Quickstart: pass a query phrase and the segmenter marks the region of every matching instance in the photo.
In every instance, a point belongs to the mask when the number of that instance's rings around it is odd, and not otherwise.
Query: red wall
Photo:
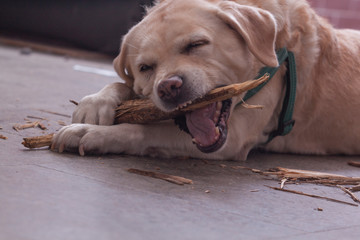
[[[335,27],[340,28],[347,28],[360,29],[360,0],[308,0],[318,14],[328,19]]]

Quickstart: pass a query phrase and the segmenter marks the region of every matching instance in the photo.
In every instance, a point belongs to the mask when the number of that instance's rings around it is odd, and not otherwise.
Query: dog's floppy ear
[[[278,62],[275,50],[276,26],[276,22],[273,16],[267,11],[253,7],[241,5],[231,1],[224,1],[218,4],[218,8],[217,14],[224,22],[228,24],[242,36],[251,52],[264,64],[271,67],[278,67]]]
[[[125,80],[126,85],[131,88],[133,87],[134,78],[131,70],[127,61],[128,50],[128,46],[126,43],[126,35],[123,39],[120,51],[120,54],[114,59],[113,64],[115,70],[122,79]]]

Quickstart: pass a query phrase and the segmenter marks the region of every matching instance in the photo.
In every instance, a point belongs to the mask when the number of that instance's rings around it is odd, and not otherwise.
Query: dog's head
[[[260,67],[264,65],[276,67],[278,63],[275,52],[276,23],[273,17],[269,12],[253,7],[241,5],[231,1],[197,0],[163,0],[149,10],[147,16],[138,24],[132,28],[123,40],[120,54],[114,61],[114,66],[118,73],[137,94],[149,96],[158,107],[165,111],[170,111],[183,106],[206,93],[216,87],[244,81],[253,78]],[[202,152],[212,152],[217,150],[225,143],[227,135],[227,121],[231,111],[231,100],[211,104],[204,108],[186,114],[186,127],[192,136],[194,142]]]

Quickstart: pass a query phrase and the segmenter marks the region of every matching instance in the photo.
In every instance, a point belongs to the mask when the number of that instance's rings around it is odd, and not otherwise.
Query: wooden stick
[[[185,107],[176,111],[170,112],[163,112],[154,105],[150,99],[145,99],[129,100],[124,102],[116,109],[115,124],[128,123],[139,124],[143,124],[158,121],[170,119],[180,115],[187,111],[191,111],[205,106],[211,103],[228,99],[256,87],[269,79],[269,75],[265,74],[264,76],[256,80],[252,80],[237,84],[233,84],[228,86],[217,88],[211,91],[203,97],[195,100],[192,103]],[[51,139],[48,134],[45,136],[41,136],[25,138],[23,144],[25,147],[32,148],[37,148],[45,146],[51,146]],[[69,117],[71,116],[42,110],[41,111],[62,116]]]
[[[141,99],[131,100],[127,101],[122,104],[116,109],[115,124],[126,123],[134,123],[141,124],[153,122],[170,119],[183,114],[188,111],[192,111],[206,106],[211,103],[225,100],[233,97],[252,89],[265,82],[269,79],[269,75],[267,74],[256,80],[252,80],[241,83],[226,86],[214,89],[201,98],[196,99],[186,106],[182,108],[172,112],[164,112],[157,108],[154,104],[150,99]]]
[[[131,168],[127,170],[128,172],[136,174],[150,177],[160,179],[176,184],[181,185],[188,184],[192,184],[193,182],[192,180],[185,178],[177,176],[169,175],[161,173],[146,171]]]
[[[359,206],[356,204],[347,202],[335,199],[321,196],[317,195],[309,194],[303,192],[292,190],[285,189],[276,187],[266,186],[267,187],[276,190],[285,192],[292,193],[296,194],[310,197],[315,198],[322,199],[334,202],[345,204],[353,206]]]

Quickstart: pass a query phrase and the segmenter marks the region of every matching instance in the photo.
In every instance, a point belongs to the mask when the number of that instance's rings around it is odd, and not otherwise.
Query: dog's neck
[[[282,48],[277,51],[277,55],[279,66],[277,67],[265,67],[261,69],[259,73],[257,78],[258,78],[266,74],[270,76],[268,80],[254,89],[248,91],[243,100],[246,101],[260,91],[273,77],[277,72],[282,64],[287,63],[287,70],[285,75],[286,85],[286,90],[282,108],[280,115],[279,114],[278,128],[270,133],[267,141],[265,144],[269,143],[273,139],[278,136],[284,136],[290,133],[295,123],[293,119],[293,111],[295,103],[296,91],[297,78],[296,73],[296,66],[294,54],[292,52],[288,52],[286,48]],[[241,101],[238,105],[242,103]]]

